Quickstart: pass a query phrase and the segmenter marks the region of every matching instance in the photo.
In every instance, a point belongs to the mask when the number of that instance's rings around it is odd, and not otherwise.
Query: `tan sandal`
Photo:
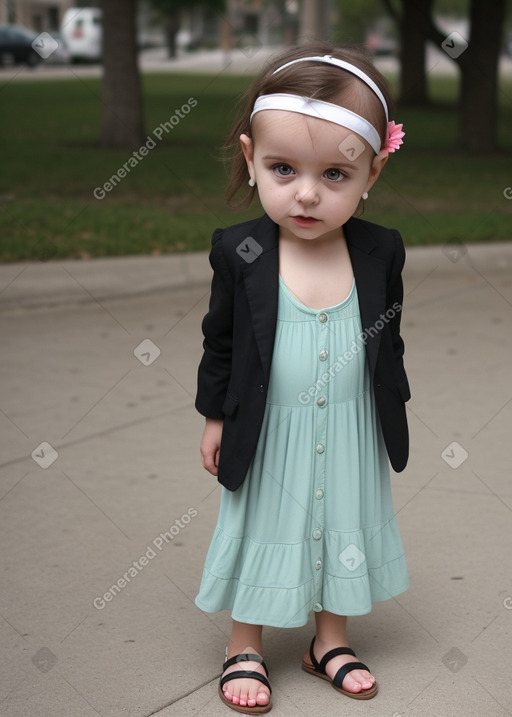
[[[235,704],[226,698],[222,689],[224,684],[229,681],[234,679],[245,678],[256,679],[265,685],[269,689],[270,695],[272,691],[270,684],[267,678],[269,673],[267,668],[261,656],[250,653],[242,653],[224,661],[222,670],[223,674],[227,668],[237,663],[248,661],[252,661],[257,662],[263,666],[267,677],[253,671],[248,671],[242,670],[229,673],[228,675],[222,676],[219,682],[219,695],[222,701],[229,707],[235,711],[246,714],[261,714],[269,712],[272,708],[272,703],[270,702],[266,705],[247,706]]]
[[[334,648],[326,653],[319,663],[316,659],[313,652],[313,647],[315,640],[315,636],[311,644],[309,654],[311,660],[311,664],[302,659],[302,669],[310,674],[317,676],[325,680],[329,681],[334,688],[345,695],[351,698],[360,700],[373,698],[378,693],[378,687],[376,681],[371,688],[363,689],[358,693],[346,690],[342,688],[342,683],[345,677],[350,671],[360,669],[370,672],[369,668],[361,662],[350,662],[340,668],[332,680],[326,673],[325,668],[330,660],[339,655],[351,655],[357,657],[351,648],[345,647]]]

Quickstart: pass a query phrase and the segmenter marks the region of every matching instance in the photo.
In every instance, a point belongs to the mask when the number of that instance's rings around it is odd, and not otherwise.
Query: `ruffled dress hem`
[[[217,526],[203,573],[200,592],[194,603],[203,611],[212,613],[231,609],[232,618],[240,622],[278,627],[298,627],[306,624],[311,611],[326,610],[335,614],[350,616],[368,614],[372,609],[372,603],[387,600],[407,590],[409,586],[408,573],[395,519],[391,517],[387,522],[358,531],[324,531],[325,551],[317,553],[317,541],[308,539],[296,543],[282,544],[257,542],[247,537],[239,538],[226,534]],[[323,569],[323,577],[320,583],[311,567],[315,564]]]

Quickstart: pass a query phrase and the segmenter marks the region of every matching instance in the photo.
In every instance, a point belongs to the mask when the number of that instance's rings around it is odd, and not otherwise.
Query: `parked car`
[[[376,32],[372,32],[367,35],[366,42],[366,46],[374,56],[394,56],[398,54],[398,43],[393,37]]]
[[[51,30],[49,33],[52,39],[57,43],[57,47],[45,58],[45,64],[51,63],[52,64],[63,64],[71,62],[71,54],[64,39],[59,31]]]
[[[31,67],[35,66],[43,59],[34,49],[32,44],[38,35],[35,32],[28,30],[22,26],[14,25],[0,25],[0,65],[25,64]]]
[[[73,62],[83,61],[96,62],[101,61],[103,36],[102,27],[102,12],[100,8],[70,8],[64,14],[61,25],[61,34],[68,48]]]

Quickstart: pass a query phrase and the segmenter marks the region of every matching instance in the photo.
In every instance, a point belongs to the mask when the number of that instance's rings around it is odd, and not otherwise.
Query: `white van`
[[[72,61],[100,61],[102,53],[102,11],[98,8],[70,8],[64,14],[61,26],[61,33],[70,53]]]

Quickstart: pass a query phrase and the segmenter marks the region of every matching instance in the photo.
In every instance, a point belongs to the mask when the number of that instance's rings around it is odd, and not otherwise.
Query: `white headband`
[[[255,113],[264,110],[275,109],[295,112],[330,121],[349,129],[363,137],[378,154],[381,147],[381,139],[376,129],[363,117],[347,109],[335,104],[311,98],[285,93],[275,93],[261,96],[257,98],[250,117],[251,122]],[[387,104],[380,90],[370,77],[356,66],[333,57],[327,55],[301,58],[289,62],[275,70],[274,74],[295,63],[305,61],[318,61],[337,66],[354,74],[366,83],[375,93],[383,105],[387,123],[388,117]]]
[[[381,140],[377,131],[366,119],[355,113],[338,105],[305,97],[283,93],[279,94],[262,95],[257,98],[250,117],[250,122],[256,112],[269,109],[286,110],[330,121],[349,129],[364,138],[378,155],[381,147]]]
[[[386,118],[388,122],[388,109],[386,101],[382,93],[376,84],[366,73],[356,66],[352,64],[331,56],[330,54],[323,56],[315,56],[300,58],[289,62],[283,65],[273,72],[274,75],[287,67],[299,62],[308,61],[315,61],[333,65],[345,70],[355,75],[371,88],[382,103]]]

